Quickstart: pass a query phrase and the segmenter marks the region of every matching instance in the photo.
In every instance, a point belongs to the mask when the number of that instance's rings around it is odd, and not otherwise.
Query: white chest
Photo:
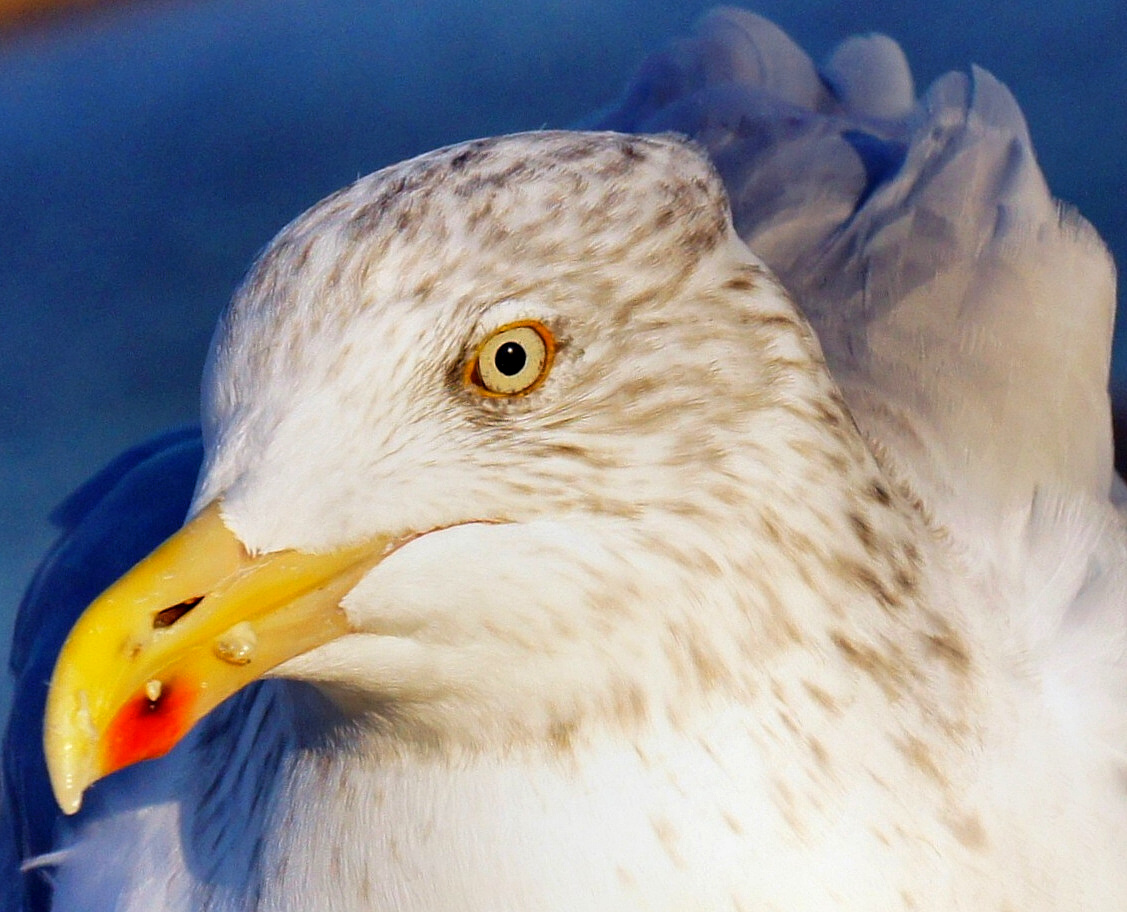
[[[723,781],[723,772],[687,762],[682,769],[649,769],[637,754],[617,753],[575,767],[520,763],[471,765],[462,768],[424,767],[406,775],[396,768],[362,778],[346,767],[298,770],[275,850],[282,875],[270,886],[268,907],[304,890],[311,897],[333,897],[325,906],[342,910],[461,910],[536,909],[549,910],[704,909],[732,907],[718,903],[736,868],[747,866],[746,834],[736,816],[751,817],[751,807],[739,808],[743,786]],[[326,802],[306,803],[300,796],[313,781]]]
[[[890,738],[832,742],[803,762],[794,742],[749,733],[748,715],[737,713],[696,735],[674,734],[552,757],[403,760],[374,763],[332,753],[300,753],[286,761],[270,815],[259,830],[262,851],[254,871],[230,847],[208,861],[214,874],[200,878],[202,846],[186,844],[188,811],[171,803],[151,805],[132,791],[133,807],[92,825],[57,874],[59,912],[151,912],[307,912],[503,912],[838,912],[911,909],[933,912],[1017,908],[1032,912],[1065,908],[1118,909],[1127,885],[1114,849],[1126,831],[1118,813],[1099,809],[1092,772],[1058,782],[1012,756],[959,784],[952,758],[941,775]],[[225,802],[228,847],[250,843],[244,797]],[[1058,772],[1066,767],[1055,761],[1043,767]]]
[[[891,813],[875,784],[826,793],[827,806],[818,810],[800,792],[805,770],[774,769],[744,726],[734,723],[702,737],[657,739],[549,761],[398,764],[367,772],[339,761],[294,768],[265,866],[276,874],[264,893],[265,909],[322,908],[350,912],[405,912],[527,910],[550,912],[652,912],[881,909],[901,908],[903,886],[934,860],[935,847],[916,838],[887,841],[880,826]]]

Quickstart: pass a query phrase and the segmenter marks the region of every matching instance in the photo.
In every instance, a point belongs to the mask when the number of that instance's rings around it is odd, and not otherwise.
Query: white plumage
[[[1113,504],[1106,378],[1113,283],[1106,253],[1086,222],[1058,210],[1039,176],[1017,105],[987,73],[945,76],[917,103],[900,49],[880,36],[847,41],[819,73],[771,24],[725,10],[704,20],[697,37],[651,62],[603,127],[634,132],[683,131],[698,140],[550,131],[461,144],[379,172],[330,197],[285,229],[257,264],[219,327],[205,379],[205,458],[194,510],[219,502],[224,523],[251,554],[336,551],[382,535],[390,550],[342,600],[349,632],[281,664],[275,677],[218,708],[168,756],[106,779],[38,865],[51,868],[57,910],[629,910],[1120,909],[1126,900],[1124,776],[1124,524]],[[473,367],[485,339],[512,325],[533,327],[549,344],[543,377],[519,395],[486,394]]]

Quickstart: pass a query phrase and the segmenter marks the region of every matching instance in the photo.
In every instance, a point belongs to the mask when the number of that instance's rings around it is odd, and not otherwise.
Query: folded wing
[[[841,44],[820,69],[778,27],[746,11],[720,8],[704,18],[693,36],[650,58],[617,108],[604,114],[598,126],[629,131],[686,133],[705,147],[726,182],[740,235],[780,276],[817,330],[826,356],[863,430],[936,506],[985,520],[1028,502],[1038,488],[1084,492],[1105,499],[1112,483],[1112,452],[1107,381],[1114,302],[1114,273],[1109,255],[1091,225],[1053,199],[1037,166],[1022,113],[1006,88],[982,69],[945,75],[918,100],[900,47],[884,36],[855,37]]]

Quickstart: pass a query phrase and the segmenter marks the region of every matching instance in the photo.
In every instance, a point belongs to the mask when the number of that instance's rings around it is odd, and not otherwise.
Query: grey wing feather
[[[49,906],[50,885],[41,872],[20,873],[21,860],[52,850],[62,820],[51,794],[42,749],[42,718],[47,686],[62,641],[82,610],[104,588],[180,526],[188,509],[203,453],[199,434],[195,428],[170,432],[126,452],[78,490],[55,512],[53,519],[61,528],[60,538],[38,570],[19,608],[10,666],[15,680],[13,708],[4,739],[3,793],[0,797],[0,879],[11,887],[0,891],[0,912],[46,912]]]
[[[946,75],[917,102],[907,64],[897,44],[882,35],[851,39],[840,45],[820,71],[785,35],[767,21],[744,11],[721,8],[703,18],[694,37],[650,58],[617,108],[605,113],[597,126],[625,131],[686,133],[706,149],[727,184],[740,237],[779,275],[817,331],[827,359],[864,431],[937,503],[956,498],[955,509],[985,519],[1026,503],[1041,486],[1107,498],[1113,476],[1107,380],[1114,301],[1114,273],[1109,254],[1091,226],[1053,200],[1036,163],[1022,114],[1008,90],[982,69]]]

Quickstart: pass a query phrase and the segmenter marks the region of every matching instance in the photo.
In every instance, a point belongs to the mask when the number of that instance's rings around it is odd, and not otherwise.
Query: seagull
[[[259,258],[219,323],[204,373],[202,432],[176,431],[123,455],[59,508],[64,534],[28,590],[16,631],[17,702],[5,745],[7,910],[381,910],[649,910],[1121,910],[1126,902],[1127,536],[1111,459],[1107,374],[1115,280],[1096,232],[1049,196],[1013,97],[984,71],[943,76],[918,101],[900,48],[880,35],[846,40],[819,69],[771,23],[743,11],[719,10],[644,67],[621,103],[578,131],[544,131],[463,142],[381,170],[328,197],[285,228]]]

